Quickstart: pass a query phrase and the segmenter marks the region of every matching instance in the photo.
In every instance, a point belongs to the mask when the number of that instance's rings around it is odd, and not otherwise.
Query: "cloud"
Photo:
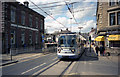
[[[68,24],[68,19],[66,17],[59,17],[56,19],[58,22],[51,20],[50,17],[46,18],[49,19],[49,21],[45,23],[45,28],[47,28],[47,29],[49,33],[53,33],[54,31],[57,31],[62,29],[65,29],[65,27],[64,26],[66,26],[66,24]],[[59,22],[61,23],[64,24],[62,25],[58,23]],[[63,25],[64,25],[64,26]]]
[[[84,32],[90,32],[91,28],[96,28],[96,22],[94,20],[90,20],[88,21],[83,23],[83,27],[84,26],[82,30]]]

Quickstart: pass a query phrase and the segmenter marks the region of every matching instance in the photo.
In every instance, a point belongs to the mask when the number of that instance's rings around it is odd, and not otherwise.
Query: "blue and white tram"
[[[75,59],[79,58],[80,52],[81,54],[80,49],[81,49],[80,44],[78,40],[79,40],[78,37],[80,37],[76,34],[60,34],[58,38],[58,42],[57,53],[59,59],[64,58],[68,58]]]

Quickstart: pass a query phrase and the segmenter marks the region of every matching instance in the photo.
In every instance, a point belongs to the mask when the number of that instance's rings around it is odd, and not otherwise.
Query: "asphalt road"
[[[2,74],[5,75],[118,75],[118,57],[116,56],[111,56],[109,57],[103,56],[95,57],[97,56],[92,57],[92,55],[90,56],[89,57],[87,53],[84,53],[81,58],[77,61],[66,60],[60,61],[57,59],[57,57],[56,53],[51,53],[53,54],[49,54],[44,56],[39,56],[29,59],[25,60],[21,60],[20,62],[6,66],[2,68]]]
[[[39,56],[38,58],[38,56],[31,59],[21,61],[17,63],[6,66],[2,68],[2,74],[5,75],[32,75],[43,68],[58,60],[56,54],[50,54],[43,56]]]

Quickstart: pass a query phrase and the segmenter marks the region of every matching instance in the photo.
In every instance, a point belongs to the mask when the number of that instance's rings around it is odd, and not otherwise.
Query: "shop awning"
[[[99,36],[95,38],[95,41],[104,41],[104,36]]]
[[[109,35],[109,36],[108,40],[111,41],[120,41],[120,35]]]

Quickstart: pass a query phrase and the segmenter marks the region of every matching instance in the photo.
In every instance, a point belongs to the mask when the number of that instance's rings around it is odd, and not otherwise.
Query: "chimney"
[[[28,1],[24,1],[26,2],[23,2],[26,7],[28,7],[29,6],[29,2]]]
[[[68,28],[65,29],[68,31]]]

